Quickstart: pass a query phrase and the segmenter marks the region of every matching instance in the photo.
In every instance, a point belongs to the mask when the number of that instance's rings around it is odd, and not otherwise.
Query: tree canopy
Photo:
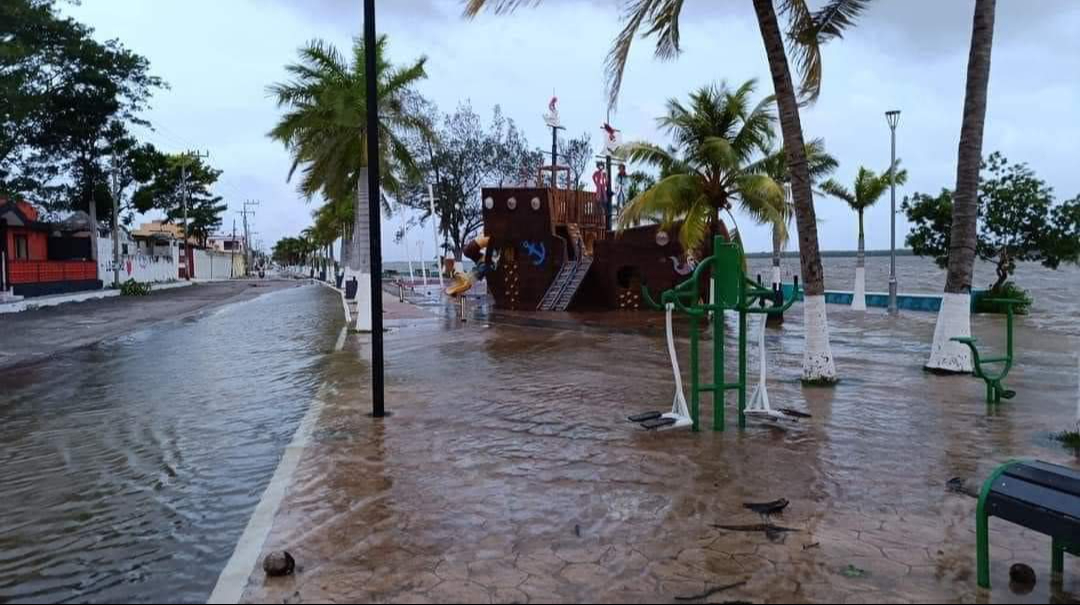
[[[1049,268],[1056,268],[1063,262],[1078,262],[1080,258],[1080,196],[1059,204],[1055,202],[1053,190],[1025,163],[1011,164],[1000,152],[994,152],[982,164],[983,176],[979,186],[977,258],[995,264],[997,277],[990,290],[999,290],[1016,270],[1018,262],[1038,262]],[[948,265],[949,241],[952,224],[953,192],[943,188],[937,196],[917,193],[903,201],[901,208],[914,225],[906,241],[916,254],[933,257],[938,266],[944,268]]]

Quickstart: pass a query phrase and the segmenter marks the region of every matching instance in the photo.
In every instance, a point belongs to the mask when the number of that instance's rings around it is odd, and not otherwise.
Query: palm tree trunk
[[[852,305],[851,306],[853,310],[862,311],[866,311],[865,296],[865,250],[864,227],[864,213],[861,208],[858,212],[858,227],[859,227],[855,282]]]
[[[806,156],[798,105],[786,55],[786,51],[772,0],[752,0],[767,55],[779,112],[787,163],[790,173],[794,210],[799,238],[801,269],[805,289],[804,308],[805,343],[802,380],[809,383],[830,384],[836,382],[837,376],[830,345],[825,303],[823,270],[820,257],[808,162]]]
[[[368,184],[367,167],[360,170],[352,238],[350,244],[351,249],[349,269],[347,271],[347,277],[354,277],[358,280],[357,299],[356,330],[362,332],[370,332],[372,328],[372,295],[370,281],[371,268],[369,219],[370,213],[370,198]]]
[[[782,244],[781,232],[778,226],[774,224],[772,227],[772,275],[771,282],[774,287],[782,281],[781,268]]]
[[[967,373],[972,371],[972,362],[968,348],[952,340],[952,338],[970,336],[970,295],[977,240],[978,187],[991,61],[996,4],[996,0],[976,0],[968,65],[962,128],[958,150],[957,181],[954,200],[947,276],[941,308],[938,316],[930,358],[925,367],[929,370],[951,373]]]

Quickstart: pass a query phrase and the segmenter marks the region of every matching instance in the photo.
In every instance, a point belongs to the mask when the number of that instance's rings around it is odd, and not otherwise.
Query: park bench
[[[983,485],[977,507],[977,568],[978,586],[990,588],[988,517],[1002,519],[1051,537],[1052,543],[1052,572],[1062,574],[1064,553],[1080,557],[1080,472],[1069,468],[1040,461],[1013,461],[1005,464],[996,469]]]

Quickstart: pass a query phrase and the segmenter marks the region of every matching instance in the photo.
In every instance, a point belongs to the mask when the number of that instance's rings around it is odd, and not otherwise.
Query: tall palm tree
[[[996,0],[976,0],[973,18],[973,28],[968,63],[962,126],[958,150],[957,181],[954,198],[947,274],[942,303],[937,319],[930,357],[925,369],[949,373],[967,373],[973,371],[969,348],[951,340],[955,337],[970,336],[970,295],[977,241],[978,187],[991,61],[996,5]]]
[[[788,239],[790,221],[794,216],[794,207],[790,198],[790,186],[791,176],[788,170],[785,149],[779,149],[770,153],[757,168],[785,187],[784,222],[782,226],[774,226],[772,230],[773,249],[772,254],[772,284],[781,284],[781,259],[782,251]],[[837,160],[825,150],[823,138],[815,138],[805,145],[805,150],[812,185],[817,185],[821,180],[835,171],[839,164]]]
[[[826,384],[836,382],[837,375],[829,341],[824,295],[824,278],[819,249],[809,170],[799,114],[800,96],[803,102],[813,101],[819,94],[822,74],[821,47],[825,42],[842,36],[869,4],[871,0],[829,0],[817,11],[810,10],[806,0],[752,0],[772,77],[788,164],[791,168],[791,187],[799,237],[801,266],[805,287],[804,315],[806,339],[803,364],[803,382]],[[661,59],[672,59],[680,53],[680,15],[686,0],[624,0],[626,24],[617,37],[608,57],[609,100],[614,104],[621,86],[630,49],[639,32],[657,37],[655,54]],[[465,0],[467,16],[474,16],[487,6],[497,12],[508,12],[522,5],[536,5],[540,0]],[[786,33],[801,79],[799,95],[792,82],[785,42],[774,3],[778,4],[782,15],[786,17],[788,26]]]
[[[323,41],[313,41],[300,50],[300,62],[286,66],[292,80],[268,88],[278,105],[288,110],[269,135],[287,146],[293,157],[289,178],[300,168],[299,191],[309,199],[319,194],[330,200],[354,199],[355,203],[346,278],[356,277],[359,286],[356,328],[361,331],[371,331],[371,317],[369,212],[371,212],[368,185],[366,72],[363,39],[356,39],[351,60]],[[424,57],[402,68],[393,67],[387,60],[386,36],[380,36],[376,49],[376,76],[378,86],[379,112],[380,169],[382,186],[390,194],[398,191],[406,174],[416,172],[416,165],[403,138],[412,132],[431,137],[431,130],[424,117],[415,110],[415,84],[426,77]]]
[[[891,169],[887,169],[880,175],[860,165],[852,190],[834,180],[830,179],[821,184],[821,188],[825,193],[846,202],[850,208],[856,212],[858,217],[858,247],[855,282],[852,309],[865,311],[865,257],[864,212],[878,201],[894,181],[898,186],[906,182],[907,170],[897,170],[899,161]]]
[[[668,149],[651,143],[635,142],[624,147],[629,162],[644,162],[660,170],[660,180],[628,203],[619,216],[619,228],[637,224],[647,217],[656,217],[665,230],[681,220],[679,238],[685,250],[698,252],[711,234],[728,234],[720,213],[736,204],[758,222],[783,224],[783,193],[781,187],[767,175],[749,169],[762,160],[774,136],[773,98],[769,96],[750,106],[756,83],[751,79],[732,91],[725,85],[704,87],[692,93],[688,105],[671,98],[667,104],[667,114],[658,119],[659,127],[672,137],[673,145]]]

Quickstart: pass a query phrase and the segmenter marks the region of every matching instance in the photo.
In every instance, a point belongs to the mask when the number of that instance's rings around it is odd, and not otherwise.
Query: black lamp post
[[[384,360],[382,302],[381,219],[379,157],[378,103],[376,55],[375,0],[364,0],[364,37],[367,114],[366,134],[367,138],[370,249],[371,263],[372,361],[372,417],[379,418],[384,417]]]
[[[891,160],[889,172],[891,195],[891,238],[890,261],[890,271],[888,299],[888,310],[891,315],[898,312],[897,294],[896,259],[895,253],[896,249],[896,230],[895,226],[896,220],[896,197],[895,178],[896,152],[896,130],[901,112],[897,110],[891,110],[884,113],[891,131]]]

